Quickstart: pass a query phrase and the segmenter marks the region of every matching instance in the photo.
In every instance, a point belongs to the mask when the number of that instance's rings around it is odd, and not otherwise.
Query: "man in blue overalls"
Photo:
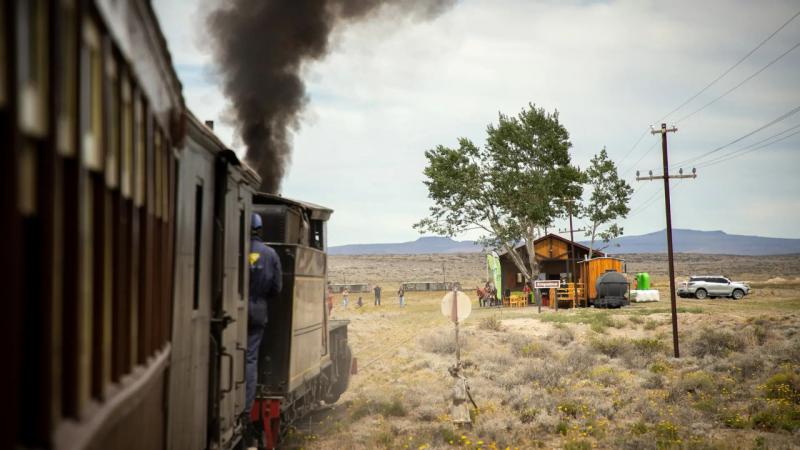
[[[250,270],[248,316],[248,340],[246,360],[246,390],[245,415],[249,414],[255,399],[257,379],[257,372],[259,349],[262,338],[268,319],[267,302],[278,295],[282,288],[282,271],[279,258],[275,250],[264,244],[260,235],[262,227],[262,220],[259,214],[253,213],[251,217],[251,247],[249,255]]]

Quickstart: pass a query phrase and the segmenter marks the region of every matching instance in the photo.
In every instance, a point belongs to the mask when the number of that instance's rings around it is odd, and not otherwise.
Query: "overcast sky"
[[[635,145],[647,127],[698,92],[800,10],[800,1],[532,1],[463,0],[435,20],[415,22],[384,15],[337,32],[330,56],[305,68],[309,101],[300,130],[295,134],[292,161],[282,187],[283,195],[325,205],[335,210],[329,225],[329,244],[399,242],[418,238],[411,225],[426,216],[430,202],[423,182],[424,151],[438,145],[455,146],[461,136],[483,143],[486,125],[496,120],[498,111],[514,114],[531,102],[550,110],[557,109],[571,137],[573,161],[582,168],[604,145],[635,190],[630,217],[622,221],[626,234],[641,234],[665,228],[662,182],[635,182],[635,170],[661,172],[660,137],[648,134]],[[800,239],[800,134],[778,143],[698,170],[698,179],[677,182],[672,195],[673,227]],[[677,123],[678,132],[669,135],[670,161],[678,162],[707,152],[743,136],[800,105],[800,48],[796,48],[758,75],[702,111]],[[201,0],[159,0],[154,2],[189,106],[201,120],[215,119],[220,137],[235,149],[240,147],[230,127],[221,124],[227,104],[216,83],[202,24]],[[800,16],[735,69],[685,107],[666,119],[669,124],[710,102],[800,42]],[[800,125],[800,112],[706,158],[712,159]]]

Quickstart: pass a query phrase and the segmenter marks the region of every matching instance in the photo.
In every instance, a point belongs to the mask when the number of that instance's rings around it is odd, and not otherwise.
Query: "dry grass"
[[[536,314],[536,309],[476,309],[461,328],[462,360],[478,410],[473,410],[474,426],[470,429],[453,427],[449,419],[449,399],[453,381],[446,369],[454,363],[454,328],[437,310],[442,293],[411,293],[405,310],[384,300],[385,307],[335,312],[338,317],[350,318],[350,340],[361,368],[339,403],[302,421],[287,443],[289,448],[400,449],[438,448],[633,448],[796,448],[800,431],[800,297],[794,284],[766,283],[774,274],[760,274],[764,286],[741,302],[679,300],[679,325],[683,358],[673,359],[668,303],[638,305],[613,311],[584,309]],[[750,266],[733,278],[757,280],[758,269]],[[711,272],[728,272],[709,263],[690,262]],[[778,271],[781,276],[796,280],[800,266],[794,272]],[[753,259],[735,260],[735,268]]]

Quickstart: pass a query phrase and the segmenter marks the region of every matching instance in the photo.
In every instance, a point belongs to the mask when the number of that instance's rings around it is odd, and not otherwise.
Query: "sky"
[[[335,30],[330,55],[303,68],[309,100],[299,128],[294,134],[292,159],[281,189],[284,196],[328,206],[335,211],[328,225],[329,245],[414,241],[420,234],[411,226],[426,216],[431,205],[424,183],[425,151],[438,145],[455,146],[461,136],[483,144],[487,125],[497,120],[498,113],[515,114],[530,103],[557,111],[571,138],[573,163],[583,168],[604,146],[634,190],[629,217],[620,221],[626,235],[649,233],[665,228],[663,181],[635,181],[635,171],[662,173],[660,137],[646,132],[663,117],[727,70],[800,10],[800,1],[578,1],[462,0],[437,18],[419,22],[381,14],[371,20]],[[698,178],[672,181],[672,227],[800,239],[800,134],[794,135],[800,125],[800,111],[696,162]],[[679,129],[668,135],[670,162],[680,162],[721,147],[800,107],[800,47],[800,23],[799,16],[733,70],[665,121]],[[225,142],[242,155],[241,143],[225,120],[227,103],[219,88],[203,22],[205,0],[160,0],[154,2],[189,108],[202,120],[216,120],[215,130]],[[704,163],[786,131],[783,141],[705,167]],[[737,88],[731,89],[789,50],[787,54]],[[728,94],[692,116],[683,118],[730,90]],[[470,239],[478,236],[468,233],[455,238]],[[558,221],[553,228],[565,228],[564,221]],[[576,219],[574,225],[579,228],[586,222]]]

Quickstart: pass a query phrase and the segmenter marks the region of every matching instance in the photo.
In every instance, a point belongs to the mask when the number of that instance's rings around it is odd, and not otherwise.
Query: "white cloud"
[[[624,156],[645,128],[709,82],[797,11],[797,2],[673,2],[668,5],[652,2],[499,2],[463,1],[434,21],[415,23],[386,16],[348,28],[335,36],[333,51],[325,60],[306,68],[311,101],[297,136],[289,174],[283,184],[285,194],[333,207],[336,211],[329,226],[332,243],[403,241],[417,236],[411,225],[424,216],[429,206],[421,172],[425,165],[423,151],[438,144],[454,145],[459,135],[482,141],[486,124],[496,119],[497,110],[513,114],[531,101],[551,110],[557,107],[574,143],[574,161],[583,166],[604,144],[615,159]],[[698,179],[684,182],[674,190],[674,226],[774,236],[800,237],[800,183],[790,169],[800,167],[799,138],[795,137],[769,150],[701,170]],[[725,98],[684,122],[670,138],[671,161],[680,161],[724,144],[800,104],[800,48]],[[190,21],[193,5],[171,2],[156,5],[178,65],[209,70],[208,56],[196,46],[197,21]],[[718,95],[800,41],[799,18],[722,81],[670,119],[676,119]],[[188,104],[201,119],[222,117],[226,102],[208,78],[204,83],[185,83]],[[648,232],[665,226],[661,199],[623,223],[628,234]],[[658,137],[647,135],[630,157],[619,163],[625,169],[641,158]],[[639,169],[661,171],[658,145],[638,165]],[[635,207],[657,192],[657,186],[644,186],[631,202]],[[758,139],[800,122],[800,114],[760,134]],[[220,131],[227,142],[233,142],[230,127]]]

